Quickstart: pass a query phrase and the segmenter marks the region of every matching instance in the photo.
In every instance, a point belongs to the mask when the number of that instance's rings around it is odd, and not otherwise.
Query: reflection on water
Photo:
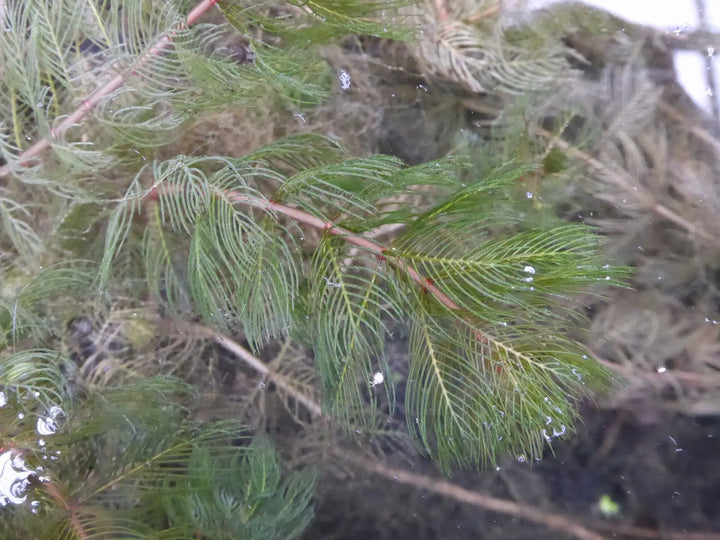
[[[27,499],[27,489],[33,482],[44,482],[48,480],[48,476],[40,476],[43,469],[40,465],[35,469],[31,468],[25,463],[22,453],[15,449],[0,448],[0,497],[0,506],[17,505],[25,503]],[[48,454],[43,436],[50,436],[58,432],[59,420],[65,413],[61,407],[53,405],[48,409],[46,414],[38,417],[36,427],[38,435],[37,445],[41,452],[43,459],[57,460],[59,451]],[[4,407],[8,402],[7,394],[0,392],[0,407]],[[32,513],[37,513],[38,501],[32,500],[30,504]],[[20,413],[16,416],[20,420],[25,419],[25,414]]]
[[[56,419],[63,414],[63,410],[57,406],[51,406],[48,412],[47,416],[38,418],[37,423],[37,431],[39,435],[48,436],[54,434],[58,428]]]
[[[22,504],[27,498],[25,493],[33,478],[37,478],[37,473],[27,467],[20,454],[13,450],[9,450],[0,455],[0,506],[6,506],[9,504]]]

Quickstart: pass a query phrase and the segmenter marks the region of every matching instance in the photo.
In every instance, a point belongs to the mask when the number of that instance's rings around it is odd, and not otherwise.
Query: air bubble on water
[[[384,381],[384,375],[380,372],[378,371],[373,374],[370,383],[371,387],[375,387],[375,386],[383,383]]]
[[[521,454],[517,456],[516,459],[518,463],[525,463],[526,461],[526,456],[522,454]]]
[[[9,504],[22,504],[26,499],[25,491],[30,484],[30,478],[36,475],[35,471],[28,468],[21,456],[11,449],[0,455],[0,506],[6,506]]]
[[[710,46],[706,48],[707,54],[708,57],[712,57],[714,54],[716,49],[714,47]]]
[[[565,434],[566,432],[566,427],[563,423],[559,430],[553,428],[551,436],[548,434],[546,429],[541,430],[544,437],[548,442],[552,440]]]
[[[678,443],[677,442],[672,436],[668,436],[668,437],[672,443],[676,448],[673,450],[676,452],[680,452],[684,451],[683,448],[678,447]]]
[[[351,80],[349,73],[344,70],[341,69],[340,72],[339,78],[341,86],[341,89],[346,90],[350,88]]]
[[[533,193],[531,192],[526,192],[526,198],[531,199],[533,198]]]
[[[7,403],[8,402],[7,397],[3,391],[0,391],[0,408],[5,406]]]
[[[523,279],[523,281],[527,282],[531,282],[533,281],[536,270],[533,266],[529,265],[525,265],[523,269],[523,271],[526,273],[531,275]]]
[[[36,428],[38,433],[43,436],[48,436],[56,433],[58,427],[56,419],[63,414],[63,410],[57,406],[51,406],[48,411],[47,416],[38,418]]]

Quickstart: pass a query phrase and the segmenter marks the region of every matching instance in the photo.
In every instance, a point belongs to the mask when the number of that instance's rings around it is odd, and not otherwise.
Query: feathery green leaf
[[[522,460],[540,457],[544,444],[571,432],[578,401],[592,390],[607,388],[610,377],[600,366],[582,354],[582,349],[558,333],[559,329],[549,329],[547,334],[530,339],[521,327],[475,325],[448,316],[430,317],[420,306],[414,319],[410,341],[411,354],[406,403],[408,427],[422,448],[437,461],[443,470],[491,465],[502,455],[514,455]]]
[[[362,257],[362,252],[353,256],[340,238],[324,238],[315,255],[312,311],[317,331],[315,342],[315,360],[325,389],[324,404],[331,413],[344,419],[348,427],[357,426],[366,427],[369,422],[366,411],[368,404],[374,404],[377,383],[374,379],[374,373],[381,373],[383,387],[390,392],[390,372],[383,355],[384,343],[387,332],[385,321],[394,314],[393,300],[384,289],[386,277],[379,262],[375,269],[355,266],[354,257]]]

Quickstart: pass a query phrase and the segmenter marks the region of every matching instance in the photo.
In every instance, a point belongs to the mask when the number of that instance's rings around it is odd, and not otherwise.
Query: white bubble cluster
[[[26,499],[25,492],[30,483],[30,478],[36,475],[35,471],[28,469],[21,456],[11,449],[0,455],[0,506],[6,506],[9,504],[22,504]]]
[[[63,414],[63,410],[57,406],[51,406],[48,412],[47,416],[38,418],[36,428],[39,435],[48,436],[56,433],[58,428],[57,421],[58,417]]]
[[[529,265],[526,265],[522,270],[530,276],[523,278],[523,281],[528,282],[532,282],[534,279],[533,275],[534,276],[536,272],[536,270],[533,266]]]
[[[346,90],[350,88],[351,80],[351,78],[349,74],[344,70],[340,70],[339,81],[340,79],[341,89]]]

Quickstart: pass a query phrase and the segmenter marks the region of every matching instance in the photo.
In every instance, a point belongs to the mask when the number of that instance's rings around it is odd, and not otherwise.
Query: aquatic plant
[[[351,73],[335,72],[319,48],[350,34],[403,41],[414,37],[418,18],[410,2],[311,1],[264,4],[252,2],[212,2],[81,1],[37,1],[2,4],[0,107],[0,205],[3,284],[0,311],[2,445],[16,465],[22,487],[36,483],[39,520],[18,508],[6,509],[1,526],[55,538],[134,537],[297,537],[309,520],[313,480],[306,472],[284,472],[261,431],[271,412],[256,404],[258,386],[239,387],[246,365],[228,367],[227,349],[265,379],[297,422],[305,426],[323,416],[354,437],[378,446],[401,434],[397,425],[383,426],[398,406],[404,411],[409,438],[442,469],[485,467],[507,453],[534,460],[549,440],[570,434],[580,400],[609,388],[611,377],[576,340],[582,313],[579,295],[616,283],[624,272],[607,264],[596,229],[559,220],[530,197],[517,198],[518,186],[553,172],[522,154],[480,171],[461,153],[411,165],[389,155],[354,156],[343,142],[328,134],[296,133],[281,125],[318,109],[337,86],[351,85]],[[507,50],[489,62],[517,66],[506,74],[467,67],[481,49],[460,31],[440,41],[440,59],[418,50],[438,72],[454,71],[474,93],[496,83],[504,93],[545,89],[566,61],[550,54],[544,76],[517,78],[530,60]],[[189,134],[230,109],[276,126],[271,141],[224,155],[206,152],[210,140],[188,147]],[[236,422],[201,422],[206,401],[232,387],[239,401],[228,405]],[[396,327],[407,333],[409,354],[403,368],[385,358],[386,343]],[[37,419],[58,424],[39,440]],[[220,406],[210,416],[224,416]]]

